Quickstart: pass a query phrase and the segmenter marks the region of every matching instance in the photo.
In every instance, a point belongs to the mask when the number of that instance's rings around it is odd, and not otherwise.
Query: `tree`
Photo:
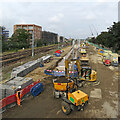
[[[108,32],[101,32],[101,34],[96,37],[96,40],[92,40],[92,39],[89,41],[97,44],[101,44],[107,47],[111,48],[116,51],[116,52],[120,50],[120,22],[116,23],[114,22],[112,26],[108,28]]]
[[[24,47],[24,48],[28,48],[30,44],[29,40],[30,40],[31,35],[27,30],[23,29],[17,29],[13,34],[11,38],[11,41],[13,45],[13,48],[17,48],[20,49]]]
[[[37,39],[37,46],[39,47],[43,46],[43,39],[39,39],[38,41]]]
[[[108,33],[112,35],[112,42],[111,40],[113,48],[116,52],[117,51],[120,50],[120,22],[116,23],[115,21],[113,24],[109,29]]]

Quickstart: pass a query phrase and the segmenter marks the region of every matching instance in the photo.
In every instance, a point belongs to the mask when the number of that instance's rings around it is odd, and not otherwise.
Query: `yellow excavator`
[[[78,70],[77,69],[78,74],[78,78],[79,80],[92,81],[96,81],[97,79],[97,72],[95,70],[91,70],[91,67],[88,65],[83,65],[85,64],[80,65],[79,59],[73,59],[69,60],[65,60],[65,71],[67,76],[69,76],[69,63],[72,61],[76,61],[76,63]],[[88,64],[87,58],[86,60],[85,58],[85,62],[81,61],[84,63],[87,61]]]
[[[80,62],[80,68],[82,69],[78,69],[81,71],[80,78],[81,80],[92,81],[92,82],[97,80],[97,72],[94,70],[92,70],[89,64],[89,60],[88,57],[81,57]],[[79,67],[78,66],[78,68],[79,68]]]

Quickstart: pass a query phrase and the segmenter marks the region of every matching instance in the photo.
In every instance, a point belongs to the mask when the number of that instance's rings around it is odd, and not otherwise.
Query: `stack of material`
[[[35,69],[40,66],[40,63],[43,63],[43,59],[41,58],[38,59],[33,61],[31,61],[29,62],[16,68],[13,68],[13,70],[11,74],[11,78],[17,77],[20,76],[18,77],[23,77]]]
[[[1,85],[1,87],[0,91],[2,94],[2,96],[3,98],[11,95],[15,94],[18,89],[18,88],[20,85],[22,90],[23,89],[33,83],[33,79],[31,78],[26,77],[28,78],[19,77],[15,77],[17,78],[14,78],[11,80],[7,82],[6,83]]]
[[[14,85],[15,86],[11,85],[2,84],[1,86],[0,84],[0,92],[2,96],[1,100],[2,99],[11,95],[15,94],[18,88],[18,86]]]
[[[59,70],[61,70],[65,71],[65,59],[68,59],[70,56],[73,50],[73,48],[63,59],[62,61],[58,63],[58,67],[55,67]]]
[[[12,80],[7,82],[6,84],[9,85],[21,86],[22,89],[26,87],[32,83],[33,83],[33,79],[32,78],[28,78],[27,76],[27,78],[21,77],[17,77]]]
[[[40,57],[42,58],[44,62],[50,61],[50,60],[52,56],[51,55],[47,55],[47,56]]]

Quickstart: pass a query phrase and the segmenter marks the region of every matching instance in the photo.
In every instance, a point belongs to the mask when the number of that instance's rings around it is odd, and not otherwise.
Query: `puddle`
[[[118,115],[117,110],[114,110],[116,109],[112,107],[109,103],[105,101],[103,105],[102,105],[104,113],[106,113],[107,117],[110,118],[117,118],[117,113]]]

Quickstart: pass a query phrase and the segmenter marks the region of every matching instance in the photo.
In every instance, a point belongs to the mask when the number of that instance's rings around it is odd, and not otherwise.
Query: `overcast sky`
[[[99,33],[103,31],[107,30],[107,27],[111,26],[113,22],[117,22],[118,20],[118,2],[119,0],[83,0],[85,2],[82,2],[82,0],[76,0],[76,2],[72,0],[43,0],[33,0],[24,0],[24,2],[21,0],[17,0],[18,2],[13,1],[15,0],[11,0],[11,2],[8,2],[8,0],[3,0],[0,4],[0,25],[4,25],[10,32],[10,37],[13,32],[13,25],[16,24],[34,24],[42,26],[42,30],[44,30],[54,32],[64,36],[68,38],[70,37],[75,38],[86,38],[91,35],[91,29],[95,36],[97,32]]]

